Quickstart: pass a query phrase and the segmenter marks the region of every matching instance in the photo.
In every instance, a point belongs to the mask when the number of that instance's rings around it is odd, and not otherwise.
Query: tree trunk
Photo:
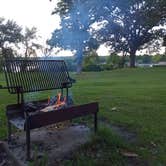
[[[136,50],[132,51],[130,53],[130,67],[133,68],[135,67],[136,55]]]
[[[76,73],[79,74],[82,72],[82,63],[78,63],[77,66]]]
[[[120,68],[124,68],[125,66],[126,59],[125,59],[127,54],[125,53],[127,52],[123,52],[121,59]]]
[[[82,68],[83,56],[83,50],[82,52],[83,48],[79,46],[78,45],[78,49],[76,54],[76,58],[77,66],[76,73],[79,74],[82,72]]]

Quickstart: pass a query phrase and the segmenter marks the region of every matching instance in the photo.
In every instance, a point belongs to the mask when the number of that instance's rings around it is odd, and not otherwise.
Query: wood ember
[[[135,153],[130,151],[125,150],[121,150],[121,154],[126,157],[138,157],[138,154]]]
[[[54,105],[50,105],[52,106],[48,106],[40,110],[41,112],[45,112],[54,111],[52,110],[58,111],[58,109],[65,108],[65,105],[64,105],[57,107]]]

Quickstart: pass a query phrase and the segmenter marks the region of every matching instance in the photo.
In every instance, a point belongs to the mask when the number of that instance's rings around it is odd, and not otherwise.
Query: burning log
[[[50,105],[50,96],[48,96],[48,105]]]
[[[56,98],[56,102],[55,100],[54,102],[51,106],[50,103],[51,105],[50,98],[49,96],[48,99],[48,106],[40,110],[40,111],[45,112],[56,110],[63,108],[65,108],[67,105],[66,97],[63,97],[61,93],[58,93]]]
[[[39,111],[46,112],[56,110],[57,110],[67,107],[66,95],[64,98],[61,93],[58,93],[56,97],[56,101],[53,102],[53,105],[50,98],[48,95],[48,106],[44,108],[41,110]],[[63,129],[68,126],[70,125],[70,121],[68,120],[66,121],[57,123],[49,126],[48,129],[54,130],[57,129]],[[50,105],[51,103],[52,105]]]
[[[66,105],[66,97],[64,97],[64,98],[61,102],[61,95],[62,97],[61,93],[58,93],[57,98],[57,100],[55,104],[55,109],[62,106]]]

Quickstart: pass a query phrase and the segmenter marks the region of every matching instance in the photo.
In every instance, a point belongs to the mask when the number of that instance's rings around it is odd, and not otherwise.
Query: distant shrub
[[[105,67],[110,70],[111,69],[123,68],[125,66],[126,58],[125,56],[125,58],[114,53],[113,53],[109,56],[108,57],[106,63],[108,66]]]
[[[91,65],[87,65],[83,67],[83,71],[102,71],[102,69],[100,65],[96,65],[95,64]]]
[[[115,67],[111,64],[101,64],[100,68],[101,66],[101,70],[111,70]]]
[[[166,65],[160,65],[156,64],[152,66],[154,67],[161,68],[159,67],[163,68],[161,67],[166,67]]]

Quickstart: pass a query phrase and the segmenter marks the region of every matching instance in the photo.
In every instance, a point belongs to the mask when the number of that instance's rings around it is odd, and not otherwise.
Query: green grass
[[[94,145],[100,144],[107,135],[110,140],[105,141],[105,145],[109,146],[111,150],[109,150],[103,146],[103,153],[107,152],[109,156],[116,156],[110,159],[107,156],[107,160],[116,165],[116,162],[122,161],[120,165],[124,165],[125,160],[121,159],[120,153],[115,150],[117,149],[124,148],[128,148],[137,153],[138,153],[142,160],[147,162],[151,165],[166,165],[166,92],[166,68],[149,68],[145,69],[141,68],[139,69],[122,69],[105,72],[91,72],[83,73],[80,75],[73,75],[77,81],[73,86],[71,90],[75,103],[80,104],[89,102],[98,101],[100,105],[99,119],[103,118],[107,120],[108,123],[123,126],[132,132],[136,132],[137,136],[137,142],[131,145],[126,143],[124,144],[124,140],[117,142],[115,147],[111,149],[114,144],[116,139],[110,137],[108,133],[112,133],[111,128],[109,132],[104,135],[100,135],[101,140]],[[11,96],[3,89],[0,93],[0,137],[3,138],[6,136],[5,111],[5,105],[9,103],[14,103],[16,96]],[[85,155],[84,148],[82,148],[74,161],[68,161],[67,165],[73,164],[73,162],[78,163],[75,165],[81,165],[80,163],[86,162],[90,165],[96,165],[95,163],[103,162],[100,157],[99,160],[94,160],[92,156]],[[0,78],[0,84],[5,84],[3,76],[1,73]],[[112,107],[116,107],[118,111],[111,111]]]

